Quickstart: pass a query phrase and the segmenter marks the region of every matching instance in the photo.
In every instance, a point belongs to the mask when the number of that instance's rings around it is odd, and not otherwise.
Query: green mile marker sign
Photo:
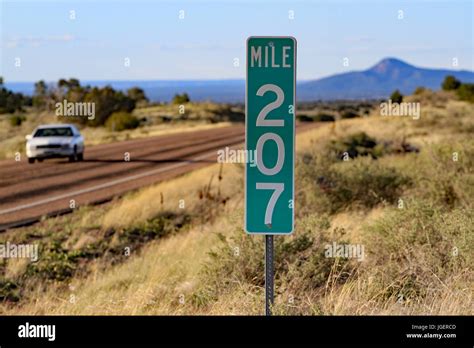
[[[250,234],[265,234],[269,235],[288,234],[293,233],[294,219],[294,178],[295,122],[296,51],[296,40],[292,37],[251,37],[247,39],[246,117],[246,142],[247,158],[254,158],[253,162],[247,161],[245,176],[245,230]]]

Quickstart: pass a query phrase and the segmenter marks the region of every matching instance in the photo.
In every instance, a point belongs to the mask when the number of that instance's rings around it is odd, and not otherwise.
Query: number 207
[[[283,140],[278,134],[272,132],[268,132],[261,135],[257,142],[256,149],[256,162],[258,170],[263,174],[270,176],[278,174],[282,169],[285,159],[285,148]],[[275,93],[277,97],[276,100],[266,105],[260,112],[257,117],[256,124],[257,127],[284,127],[284,120],[270,120],[266,119],[267,115],[272,111],[278,108],[283,104],[284,98],[284,93],[281,88],[274,84],[265,84],[260,87],[257,92],[257,96],[262,96],[269,92]],[[256,183],[256,190],[274,190],[266,207],[264,222],[270,229],[272,225],[272,219],[275,206],[278,200],[285,188],[284,183],[277,183],[260,182]],[[266,167],[263,161],[263,150],[265,143],[270,140],[274,141],[277,146],[278,154],[276,164],[271,168]]]

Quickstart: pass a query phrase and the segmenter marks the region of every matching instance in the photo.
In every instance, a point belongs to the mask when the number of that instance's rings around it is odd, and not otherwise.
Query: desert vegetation
[[[474,262],[470,249],[474,243],[474,221],[473,210],[474,106],[460,99],[451,91],[436,92],[421,90],[411,96],[404,96],[404,101],[416,101],[422,104],[420,118],[383,117],[372,107],[366,117],[337,118],[297,137],[296,194],[296,231],[292,236],[275,238],[276,298],[274,311],[278,314],[332,315],[347,314],[472,314]],[[0,236],[0,242],[39,243],[40,259],[37,263],[3,259],[0,264],[0,313],[12,314],[261,314],[263,306],[263,239],[259,236],[247,236],[243,230],[243,164],[216,164],[175,179],[146,188],[104,205],[82,207],[71,214],[45,220],[33,226],[8,231]],[[326,246],[333,243],[359,245],[364,247],[364,259],[326,256]]]

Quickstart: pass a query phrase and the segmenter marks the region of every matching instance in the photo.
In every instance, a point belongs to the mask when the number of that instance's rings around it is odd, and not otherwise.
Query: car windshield
[[[73,135],[72,129],[69,127],[56,127],[54,128],[41,128],[36,131],[33,137],[72,137]]]

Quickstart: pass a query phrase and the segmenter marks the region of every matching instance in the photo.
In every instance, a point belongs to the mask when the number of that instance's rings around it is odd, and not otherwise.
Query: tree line
[[[129,113],[135,109],[136,105],[140,102],[147,102],[148,100],[144,92],[141,88],[135,87],[128,89],[126,93],[114,89],[110,86],[100,87],[82,86],[78,79],[72,78],[70,79],[60,79],[54,87],[49,86],[43,81],[36,82],[34,86],[34,94],[32,100],[32,106],[40,110],[50,110],[54,109],[56,103],[64,100],[75,103],[83,102],[90,103],[95,103],[95,118],[91,120],[86,118],[73,118],[74,121],[94,127],[104,125],[108,119],[112,114],[122,112]]]
[[[24,95],[20,93],[14,93],[13,91],[9,90],[4,86],[4,82],[2,77],[0,77],[0,114],[5,113],[13,113],[17,111],[22,111],[25,106],[32,106],[32,98]]]
[[[111,125],[112,128],[121,127],[129,128],[137,125],[137,123],[130,114],[139,103],[148,104],[148,99],[143,89],[136,87],[131,88],[124,92],[115,89],[108,85],[104,87],[92,87],[88,85],[82,86],[79,80],[74,78],[66,79],[60,79],[55,85],[47,84],[43,79],[34,84],[34,92],[32,97],[8,90],[4,85],[2,76],[0,78],[0,114],[5,113],[12,113],[24,112],[26,107],[32,107],[37,110],[41,111],[48,110],[54,110],[57,103],[66,100],[70,102],[76,103],[80,102],[95,103],[95,115],[94,119],[90,119],[82,117],[74,118],[70,118],[71,121],[94,127],[105,125]],[[176,104],[183,104],[191,101],[187,93],[175,95],[171,103]],[[18,117],[14,119],[18,121],[16,125],[22,124]],[[122,118],[124,122],[120,122]]]

